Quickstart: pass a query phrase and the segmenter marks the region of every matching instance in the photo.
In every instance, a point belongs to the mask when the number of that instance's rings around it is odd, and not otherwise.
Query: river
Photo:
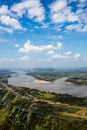
[[[12,74],[12,75],[8,80],[8,84],[15,86],[22,87],[32,88],[33,90],[33,88],[45,91],[54,92],[63,94],[67,93],[68,94],[77,96],[82,97],[87,96],[87,86],[82,86],[73,84],[69,84],[65,83],[65,79],[66,81],[67,77],[60,78],[56,80],[53,82],[41,82],[40,80],[36,80],[34,77],[26,75],[25,72],[21,71],[17,71],[16,73]]]

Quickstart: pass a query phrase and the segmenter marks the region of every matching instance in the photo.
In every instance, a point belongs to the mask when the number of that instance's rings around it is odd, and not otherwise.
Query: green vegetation
[[[80,110],[80,108],[75,108],[62,105],[63,104],[56,106],[58,105],[51,105],[45,102],[37,101],[39,102],[33,102],[33,98],[32,100],[29,98],[30,99],[26,99],[20,98],[20,95],[15,95],[13,100],[10,102],[6,104],[5,102],[7,99],[9,93],[6,93],[4,96],[2,101],[0,101],[0,130],[86,130],[87,128],[87,121],[84,119],[71,117],[65,116],[63,116],[59,113],[65,111],[66,113],[66,111],[70,113],[74,113]],[[26,101],[24,104],[24,100]],[[20,100],[20,104],[19,102]]]
[[[85,73],[80,73],[82,74],[77,75],[79,74],[74,74],[70,76],[69,77],[66,81],[67,82],[76,83],[74,84],[83,85],[87,85],[87,74]]]
[[[12,72],[11,72],[7,70],[0,70],[0,81],[5,82],[3,83],[8,83],[8,80],[6,80],[10,77],[11,77]]]
[[[59,78],[61,78],[67,76],[68,72],[64,72],[52,71],[29,71],[29,72],[25,74],[30,75],[36,78],[36,79],[48,81],[52,82],[58,79]]]
[[[4,96],[0,102],[0,130],[61,130],[74,130],[84,130],[82,129],[86,130],[87,126],[87,123],[85,119],[83,119],[71,117],[62,116],[61,113],[62,112],[75,113],[81,109],[82,108],[67,107],[69,106],[63,104],[56,106],[58,105],[53,105],[46,103],[48,102],[40,101],[33,101],[34,98],[28,98],[30,99],[22,98],[21,99],[20,94],[18,95],[14,95],[14,98],[9,102],[5,102],[8,101],[9,101],[9,92],[7,92]]]
[[[19,87],[21,88],[17,88],[13,87],[14,91],[15,91],[19,93],[24,96],[28,95],[32,95],[33,97],[37,97],[38,99],[47,100],[58,102],[65,103],[72,105],[81,106],[87,107],[87,97],[78,97],[66,94],[61,94],[46,92],[34,89],[25,88]]]
[[[66,94],[59,94],[41,91],[39,90],[26,88],[20,87],[9,86],[6,81],[5,83],[4,81],[5,78],[7,81],[8,76],[4,75],[2,79],[4,80],[2,80],[0,80],[0,130],[87,130],[87,97],[81,98],[82,97],[77,97]],[[70,74],[68,73],[67,73],[68,75]]]
[[[10,88],[12,88],[13,92],[17,93],[15,94],[5,89],[4,86],[0,86],[1,89],[0,90],[1,92],[3,89],[3,94],[0,95],[1,96],[0,99],[0,130],[43,130],[69,130],[67,129],[72,130],[86,130],[87,128],[87,120],[86,122],[87,117],[86,113],[87,113],[86,107],[87,105],[87,101],[86,97],[82,98],[79,98],[67,95],[68,94],[63,95],[54,93],[44,92],[38,90],[25,88],[20,87],[20,88],[9,86],[8,85],[10,91]],[[82,116],[77,113],[82,110],[85,109],[85,113],[84,117],[82,114]],[[80,107],[80,106],[84,106],[85,107]],[[85,118],[86,116],[86,120]]]
[[[61,117],[57,118],[53,117],[45,114],[46,115],[42,115],[36,114],[31,111],[32,112],[27,112],[22,109],[18,109],[13,106],[9,105],[8,106],[0,107],[0,130],[86,130],[87,126],[87,124],[86,120],[77,120],[71,119],[71,121],[69,117],[69,119],[65,118],[67,119],[62,118],[64,117],[60,118]]]
[[[35,77],[36,79],[48,81],[52,82],[58,79],[58,78],[67,77],[69,78],[64,82],[69,82],[74,83],[80,85],[87,85],[87,70],[86,72],[82,71],[74,71],[76,70],[72,71],[67,71],[69,70],[64,71],[54,70],[44,69],[38,70],[40,69],[37,69],[32,71],[30,70],[25,74]]]
[[[79,111],[81,109],[77,107],[70,107],[69,111],[67,112],[71,113],[75,113]]]

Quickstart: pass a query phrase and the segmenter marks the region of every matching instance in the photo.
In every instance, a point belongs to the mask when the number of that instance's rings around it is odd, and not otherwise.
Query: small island
[[[64,70],[66,71],[60,71],[56,69],[49,69],[51,70],[47,69],[35,69],[32,71],[30,70],[25,74],[28,75],[32,76],[37,79],[36,82],[42,80],[40,81],[45,83],[47,80],[48,84],[49,82],[53,82],[58,79],[60,78],[67,77],[67,80],[66,78],[65,83],[70,84],[70,85],[73,84],[82,85],[80,86],[84,85],[87,86],[87,72],[83,72],[82,70],[82,72],[78,71],[73,70],[75,71],[70,71]]]
[[[64,77],[68,77],[66,76],[70,73],[68,72],[62,72],[56,69],[47,69],[41,68],[43,69],[36,69],[30,70],[25,74],[28,75],[32,76],[38,80],[48,81],[49,82],[53,82],[58,79]]]

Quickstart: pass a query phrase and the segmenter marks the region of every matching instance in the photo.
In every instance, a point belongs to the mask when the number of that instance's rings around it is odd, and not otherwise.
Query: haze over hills
[[[71,67],[73,68],[65,67],[51,68],[45,68],[47,67],[43,68],[45,67],[42,67],[38,68],[29,68],[31,69],[27,68],[11,68],[3,69],[5,68],[1,69],[0,68],[0,73],[2,73],[12,71],[18,70],[23,71],[28,71],[26,70],[32,71],[39,72],[37,71],[42,72],[50,72],[63,71],[81,71],[86,72],[87,71],[87,67],[77,67],[79,68],[75,67],[77,68],[73,67],[75,68]]]
[[[30,71],[34,71],[38,72],[36,71],[46,72],[50,72],[63,71],[82,71],[86,72],[87,71],[87,67],[83,67],[75,68],[70,68],[66,67],[68,68],[64,67],[60,67],[62,68],[32,68],[28,70]]]

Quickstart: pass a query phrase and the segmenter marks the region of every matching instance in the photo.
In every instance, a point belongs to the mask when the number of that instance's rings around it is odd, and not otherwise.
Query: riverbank
[[[78,75],[67,77],[69,78],[65,80],[65,82],[70,83],[76,84],[82,86],[82,85],[87,86],[87,74],[83,75]]]
[[[73,85],[74,83],[66,81],[64,82],[69,85]]]
[[[43,80],[34,80],[35,83],[41,83],[41,84],[43,83],[48,84],[46,83],[51,83],[51,82]]]
[[[8,78],[8,84],[11,85],[16,86],[29,88],[34,89],[36,89],[48,92],[48,91],[50,92],[54,92],[63,94],[67,94],[65,93],[75,96],[82,97],[87,96],[87,87],[83,86],[79,86],[78,88],[78,85],[72,84],[67,84],[66,85],[65,80],[67,80],[67,77],[60,78],[54,81],[55,82],[50,82],[50,83],[47,81],[38,80],[31,76],[27,75],[26,74],[26,73],[22,71],[18,71],[20,72],[17,72],[13,74],[12,74],[10,78]]]

